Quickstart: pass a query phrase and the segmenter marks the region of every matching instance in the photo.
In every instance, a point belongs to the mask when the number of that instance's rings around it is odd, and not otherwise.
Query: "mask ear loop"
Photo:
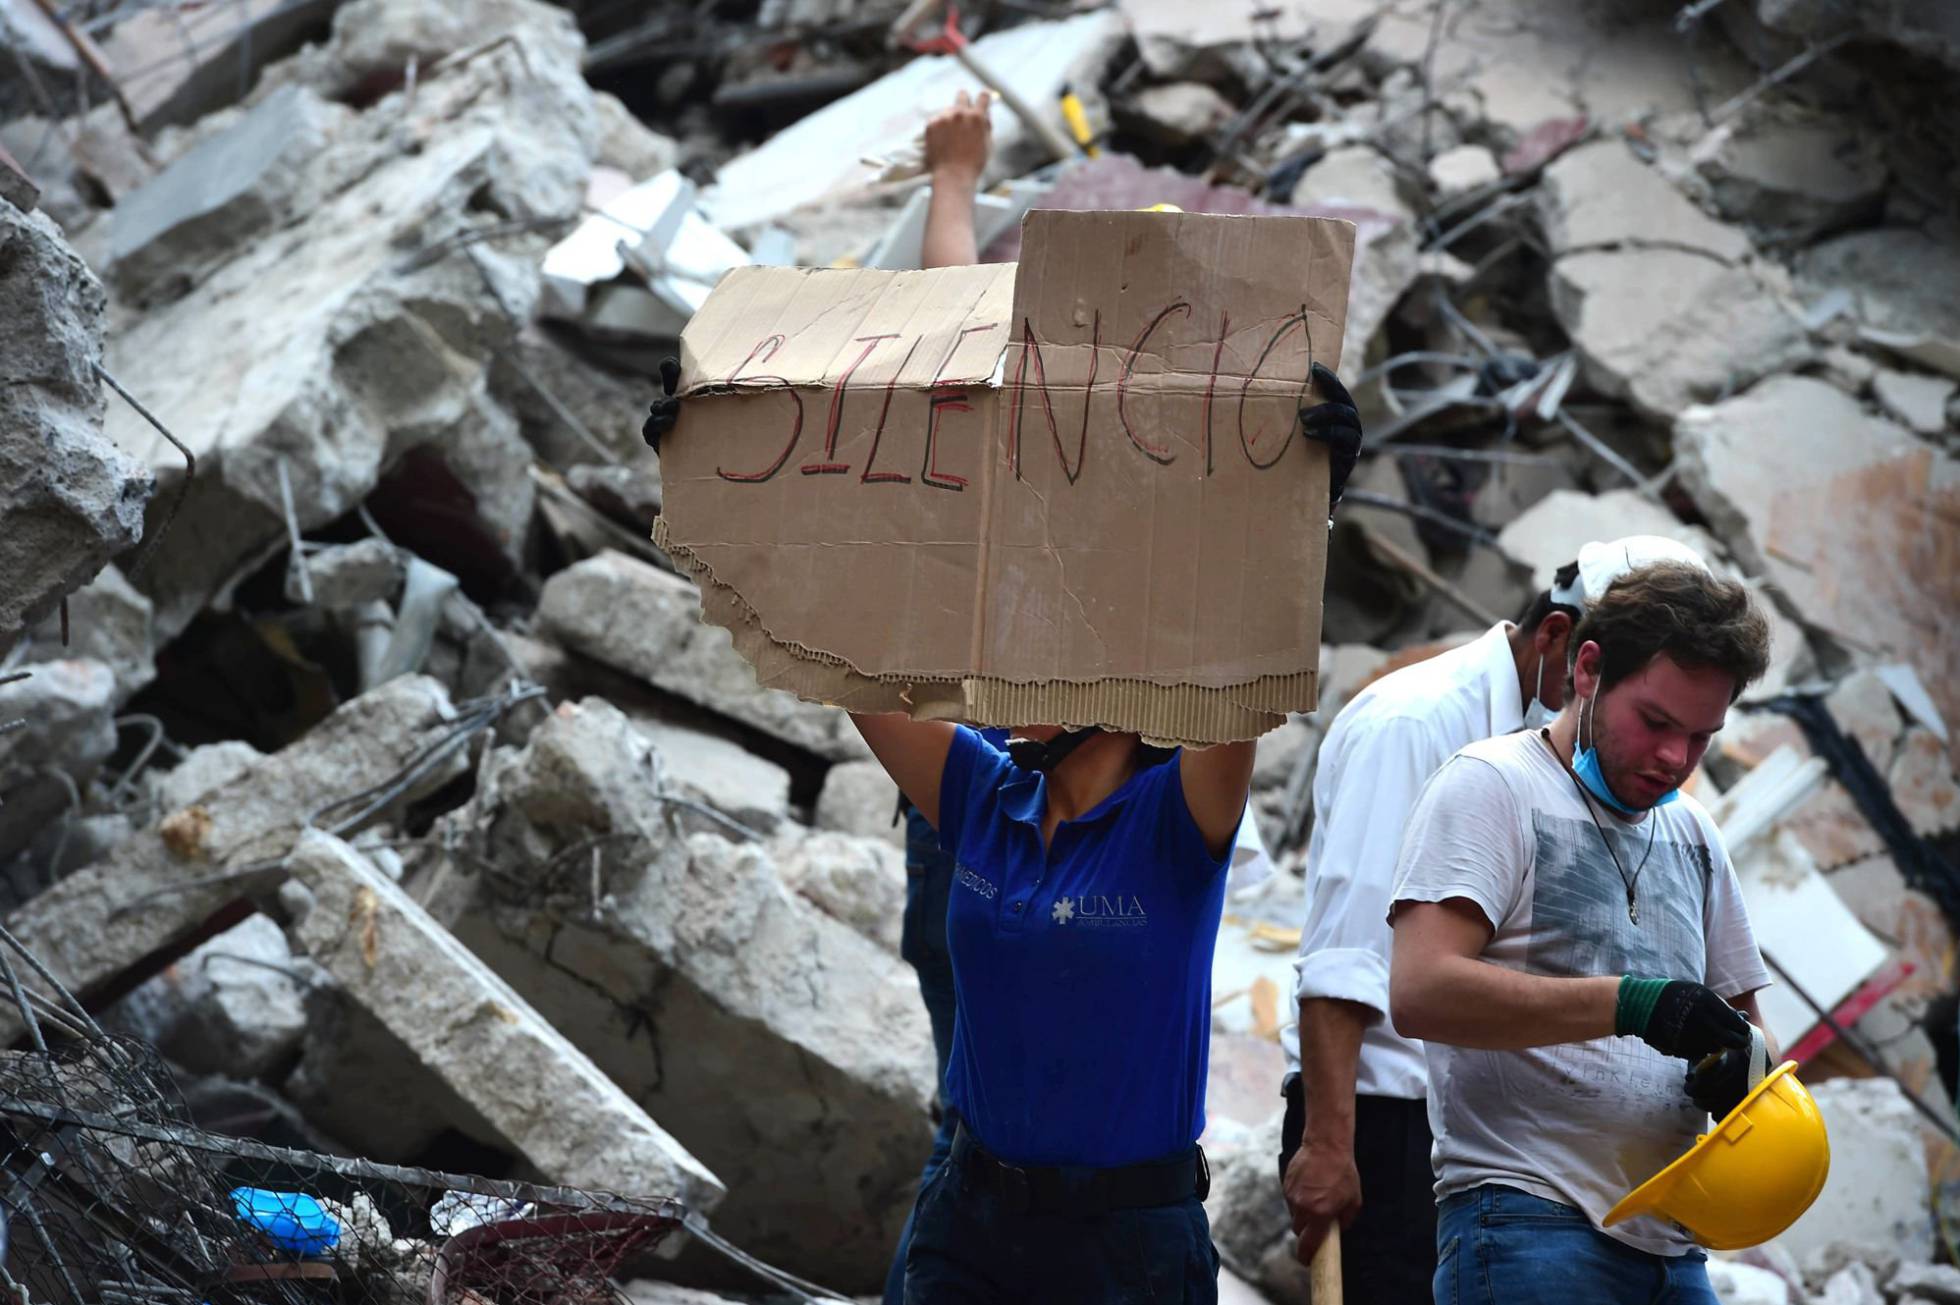
[[[1534,681],[1534,685],[1532,701],[1542,703],[1542,688],[1543,656],[1542,651],[1538,657]]]

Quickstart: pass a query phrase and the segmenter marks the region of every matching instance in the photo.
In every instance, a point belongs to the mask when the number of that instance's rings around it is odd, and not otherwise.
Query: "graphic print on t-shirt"
[[[1637,926],[1628,916],[1625,881],[1594,824],[1537,810],[1532,813],[1534,840],[1531,935],[1525,952],[1528,971],[1558,977],[1623,974],[1701,980],[1705,966],[1704,907],[1708,875],[1705,848],[1667,839],[1664,816],[1653,812],[1647,819],[1662,821],[1649,856],[1647,826],[1606,825],[1606,833],[1629,875],[1646,860],[1635,886],[1641,914]],[[1678,1063],[1635,1051],[1641,1043],[1607,1041],[1605,1056],[1580,1051],[1583,1043],[1548,1049],[1552,1065],[1565,1076],[1565,1085],[1579,1097],[1650,1097],[1669,1102],[1681,1097]]]
[[[1535,843],[1532,930],[1525,961],[1530,972],[1562,977],[1613,974],[1699,978],[1706,960],[1703,920],[1709,870],[1704,847],[1668,840],[1666,828],[1655,830],[1651,856],[1647,824],[1622,828],[1606,823],[1604,838],[1612,838],[1618,865],[1593,823],[1533,810],[1532,821]],[[1636,879],[1639,924],[1629,918],[1626,885],[1619,866]],[[1648,820],[1664,821],[1657,811]]]

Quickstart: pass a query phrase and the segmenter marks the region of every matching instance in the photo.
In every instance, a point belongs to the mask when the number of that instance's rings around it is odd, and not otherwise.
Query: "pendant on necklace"
[[[1637,904],[1631,891],[1628,896],[1628,910],[1630,922],[1636,926],[1639,924],[1639,918]]]

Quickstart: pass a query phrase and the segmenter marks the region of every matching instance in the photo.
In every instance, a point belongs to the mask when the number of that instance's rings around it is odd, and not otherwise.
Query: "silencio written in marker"
[[[926,337],[887,333],[853,337],[860,347],[831,387],[820,449],[794,468],[803,476],[853,476],[860,485],[913,484],[955,492],[966,490],[970,478],[942,467],[942,425],[948,415],[973,411],[970,383],[946,383],[946,371],[968,338],[999,331],[1001,323],[962,327],[945,349],[925,392],[898,391],[897,383]],[[1042,338],[1024,317],[1004,388],[1008,408],[1007,455],[1017,480],[1023,474],[1023,421],[1029,409],[1046,431],[1068,484],[1079,482],[1088,459],[1091,410],[1095,403],[1103,353],[1102,316],[1099,309],[1091,315],[1089,372],[1079,391],[1080,412],[1070,453],[1063,429],[1068,423],[1049,387],[1044,349],[1056,343]],[[1232,408],[1227,439],[1255,472],[1275,468],[1293,442],[1298,424],[1288,421],[1276,446],[1264,429],[1247,429],[1246,401],[1267,360],[1295,333],[1305,336],[1306,358],[1300,363],[1299,397],[1307,395],[1312,356],[1310,321],[1304,309],[1278,321],[1252,364],[1238,374],[1221,374],[1220,364],[1230,329],[1230,314],[1222,312],[1198,417],[1204,477],[1215,473],[1217,462],[1214,433],[1218,407]],[[805,430],[805,394],[786,378],[750,369],[764,367],[789,339],[781,333],[762,337],[720,383],[756,390],[782,390],[793,404],[785,440],[771,462],[755,468],[716,467],[719,479],[738,484],[766,484],[790,467]],[[1170,466],[1179,459],[1175,451],[1144,439],[1132,418],[1130,383],[1145,347],[1175,319],[1191,319],[1194,306],[1179,298],[1151,315],[1127,348],[1114,381],[1102,380],[1105,391],[1113,387],[1117,422],[1133,450],[1157,465]],[[895,397],[919,393],[925,400],[923,446],[917,476],[897,468],[883,445]],[[854,401],[878,404],[861,465],[840,452],[847,404]],[[887,381],[852,387],[854,374],[877,354],[882,362],[903,346],[904,353]]]

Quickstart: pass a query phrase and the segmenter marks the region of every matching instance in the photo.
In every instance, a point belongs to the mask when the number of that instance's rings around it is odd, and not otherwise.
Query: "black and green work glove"
[[[1356,464],[1363,438],[1358,410],[1350,393],[1332,371],[1317,361],[1310,368],[1311,379],[1327,401],[1299,411],[1303,436],[1324,444],[1328,450],[1330,475],[1328,513],[1330,522],[1344,492],[1345,485]]]
[[[1726,1118],[1765,1076],[1767,1071],[1767,1045],[1760,1032],[1752,1032],[1748,1045],[1715,1053],[1692,1066],[1686,1074],[1685,1089],[1695,1105],[1719,1121]]]
[[[680,408],[680,400],[675,393],[679,377],[679,364],[677,359],[671,357],[662,361],[659,366],[664,394],[652,402],[642,430],[643,440],[657,455],[661,438],[677,424]]]
[[[1616,1035],[1638,1037],[1663,1054],[1697,1063],[1718,1052],[1749,1047],[1750,1025],[1742,1014],[1705,985],[1688,981],[1626,976],[1621,980],[1616,1011]]]

